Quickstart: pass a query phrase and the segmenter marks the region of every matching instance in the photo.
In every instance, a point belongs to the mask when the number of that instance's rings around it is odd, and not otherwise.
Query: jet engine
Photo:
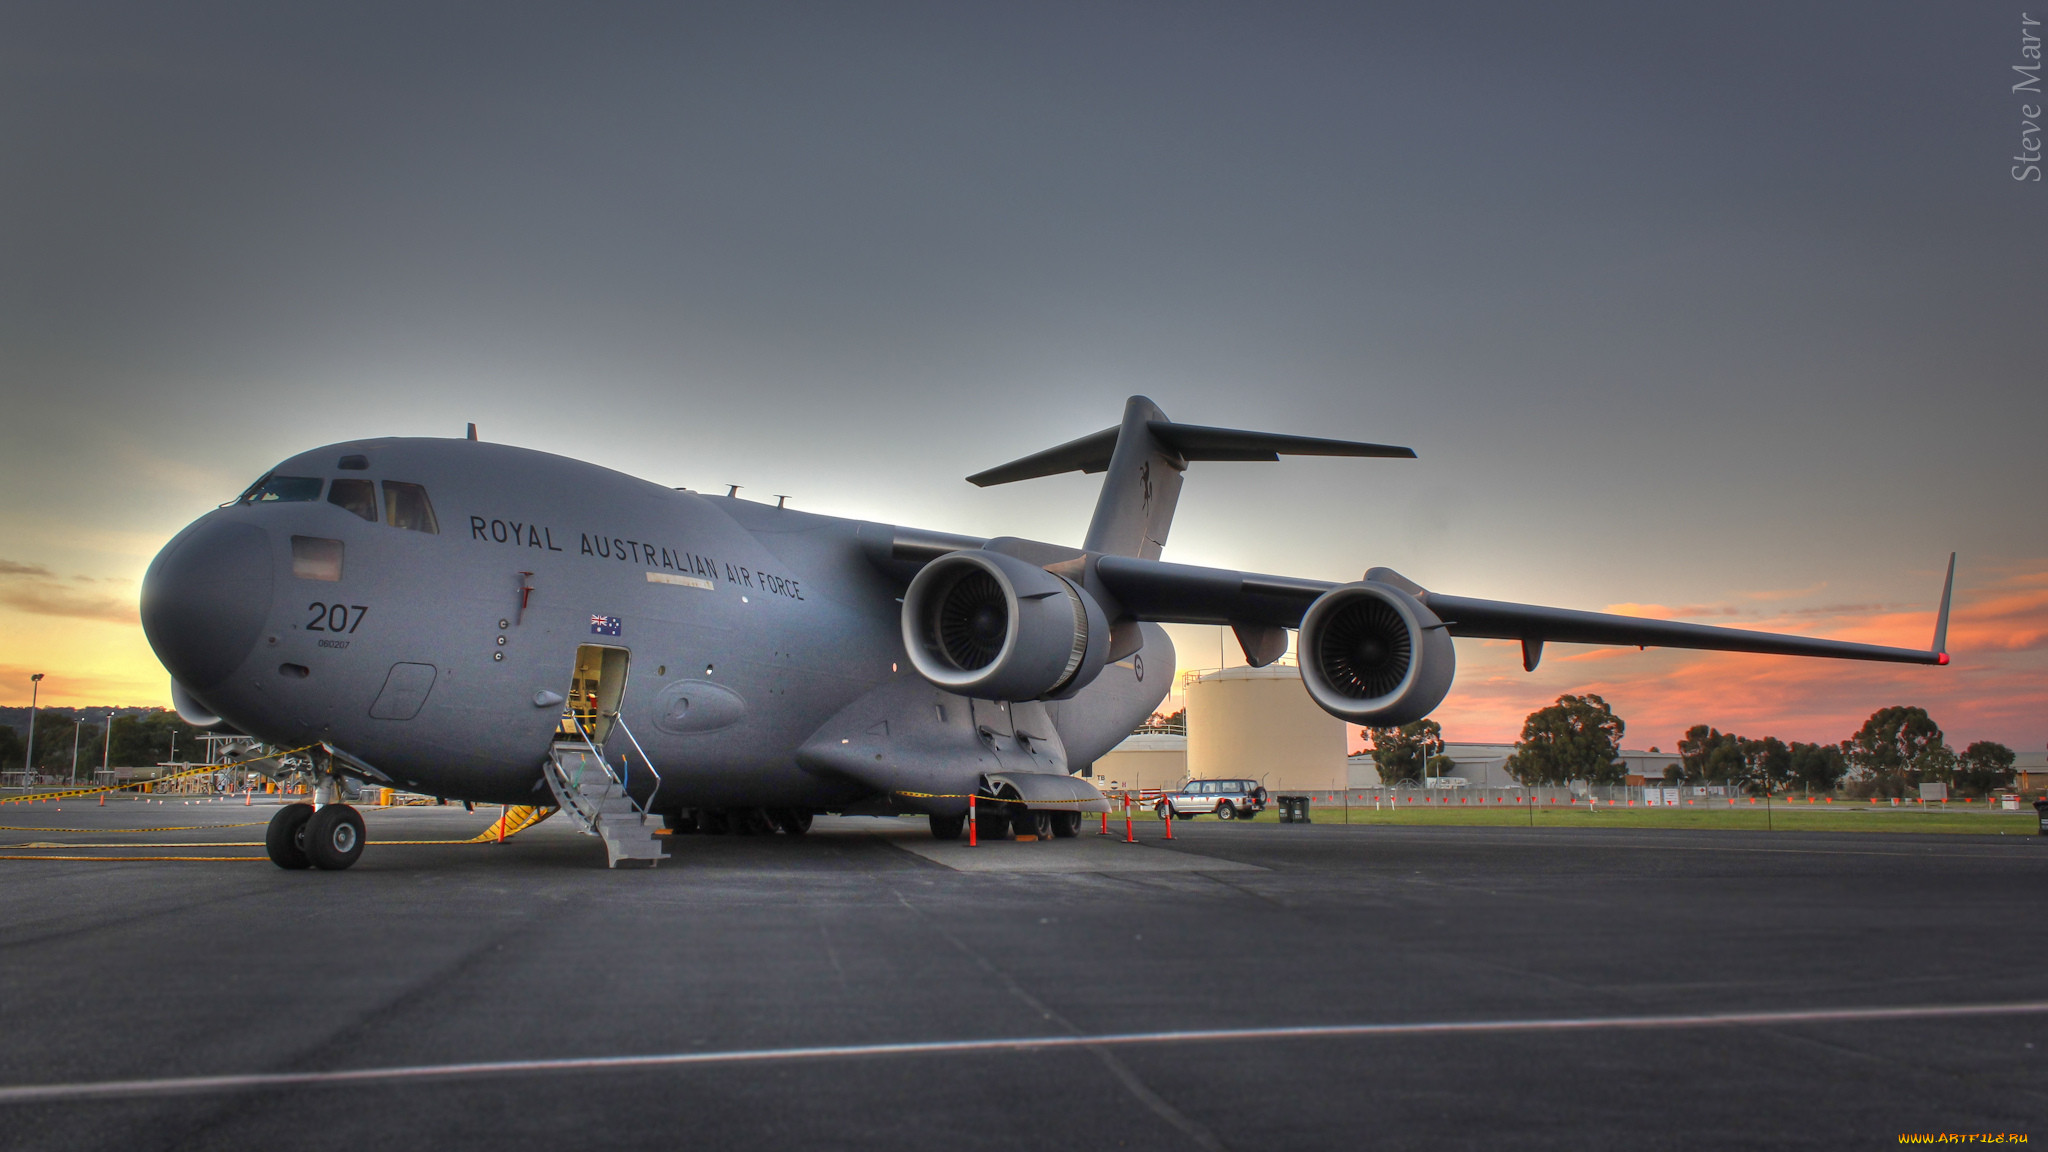
[[[1387,584],[1369,580],[1334,587],[1311,604],[1300,624],[1298,646],[1303,682],[1314,701],[1323,709],[1351,723],[1380,727],[1396,726],[1423,718],[1445,698],[1455,673],[1455,653],[1451,637],[1439,618],[1409,592]]]
[[[906,651],[918,672],[938,687],[964,695],[993,700],[1063,699],[1071,696],[1097,677],[1106,661],[1110,629],[1105,614],[1094,598],[1071,581],[1021,559],[997,552],[963,549],[930,561],[912,580],[903,599],[901,625]]]

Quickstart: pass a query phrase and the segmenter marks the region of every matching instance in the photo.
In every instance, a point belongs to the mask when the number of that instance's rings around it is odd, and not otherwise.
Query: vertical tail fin
[[[1158,560],[1165,543],[1177,505],[1187,460],[1177,451],[1162,443],[1151,427],[1156,423],[1166,423],[1165,414],[1145,396],[1129,397],[1083,547],[1085,551]]]

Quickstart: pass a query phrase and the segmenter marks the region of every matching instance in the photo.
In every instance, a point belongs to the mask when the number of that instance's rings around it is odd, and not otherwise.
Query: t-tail
[[[1191,461],[1275,461],[1282,455],[1415,458],[1414,451],[1405,447],[1266,433],[1174,423],[1148,397],[1129,397],[1121,424],[967,477],[970,482],[983,487],[1072,471],[1106,474],[1083,547],[1092,553],[1158,560],[1169,533],[1185,471]]]

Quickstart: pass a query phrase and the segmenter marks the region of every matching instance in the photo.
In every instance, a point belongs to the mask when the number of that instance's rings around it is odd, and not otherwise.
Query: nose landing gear
[[[270,820],[266,830],[266,851],[271,861],[279,867],[288,870],[302,870],[310,867],[311,861],[304,848],[304,830],[316,811],[311,804],[295,803],[280,807]]]
[[[347,804],[333,803],[316,809],[310,803],[295,803],[279,808],[266,829],[265,847],[270,860],[279,867],[289,870],[301,870],[311,867],[327,870],[346,870],[359,859],[366,841],[364,823],[359,813]]]
[[[333,871],[348,869],[359,859],[366,841],[365,825],[359,812],[341,801],[340,779],[330,771],[321,775],[314,786],[314,803],[294,803],[281,807],[268,823],[265,839],[266,853],[273,863],[286,870],[302,870],[310,867]]]

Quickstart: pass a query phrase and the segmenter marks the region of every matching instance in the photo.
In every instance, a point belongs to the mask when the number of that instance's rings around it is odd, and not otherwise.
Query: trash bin
[[[2037,814],[2040,834],[2048,837],[2048,797],[2035,800],[2034,804]]]
[[[1303,795],[1282,795],[1277,798],[1280,806],[1279,822],[1284,823],[1311,823],[1310,814],[1310,797]]]

